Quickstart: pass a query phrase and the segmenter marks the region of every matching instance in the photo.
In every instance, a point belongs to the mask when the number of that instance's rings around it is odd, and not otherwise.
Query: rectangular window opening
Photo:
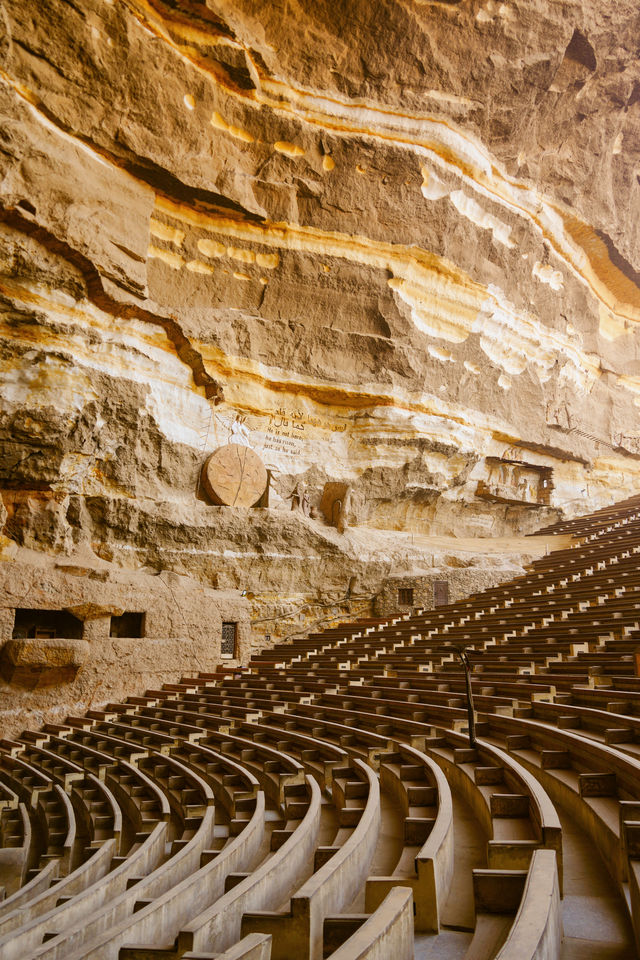
[[[17,608],[15,612],[14,626],[12,635],[13,639],[53,639],[57,638],[82,639],[84,625],[82,621],[65,610],[52,610]]]
[[[398,601],[400,605],[405,606],[413,606],[413,588],[399,588],[398,593]]]
[[[112,616],[110,624],[110,636],[118,638],[140,638],[144,637],[145,619],[145,613],[141,612],[126,612],[119,616]]]

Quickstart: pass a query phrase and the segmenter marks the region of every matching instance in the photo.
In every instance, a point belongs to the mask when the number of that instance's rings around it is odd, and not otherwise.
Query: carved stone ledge
[[[0,652],[0,673],[7,682],[31,689],[39,687],[71,682],[87,659],[89,654],[89,644],[86,640],[58,638],[48,639],[38,638],[36,639],[12,639],[7,641]]]

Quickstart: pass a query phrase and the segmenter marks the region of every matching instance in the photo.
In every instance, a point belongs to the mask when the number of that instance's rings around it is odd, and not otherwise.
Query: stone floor
[[[461,960],[464,956],[473,937],[472,933],[468,932],[448,930],[443,930],[438,934],[416,934],[414,941],[414,960]]]
[[[558,806],[563,832],[564,884],[564,895],[562,903],[562,914],[565,936],[560,960],[632,960],[637,956],[634,945],[633,931],[621,898],[616,893],[613,882],[601,858],[583,831],[578,828],[570,817]]]

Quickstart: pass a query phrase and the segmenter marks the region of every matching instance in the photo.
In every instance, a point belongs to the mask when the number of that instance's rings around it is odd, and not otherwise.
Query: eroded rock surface
[[[318,511],[325,483],[350,485],[350,525],[460,536],[530,532],[558,515],[598,506],[640,488],[640,68],[637,56],[640,15],[636,0],[402,2],[340,3],[222,2],[3,0],[0,51],[0,324],[2,377],[0,480],[6,515],[2,556],[15,556],[15,546],[68,556],[81,545],[118,567],[172,569],[223,588],[318,593],[321,573],[338,593],[355,573],[373,583],[385,565],[361,558],[323,523]],[[198,482],[206,456],[226,443],[251,446],[269,472],[269,504],[244,513],[210,505]],[[307,490],[311,520],[289,508],[298,482]]]

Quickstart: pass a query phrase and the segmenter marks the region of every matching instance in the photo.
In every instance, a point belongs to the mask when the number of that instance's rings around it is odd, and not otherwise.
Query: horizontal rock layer
[[[373,17],[362,0],[341,4],[230,4],[126,0],[118,4],[45,2],[29,6],[8,0],[0,56],[0,105],[5,119],[0,146],[0,323],[2,378],[0,477],[7,514],[4,534],[23,546],[68,553],[82,542],[118,564],[165,563],[207,580],[220,573],[238,587],[250,567],[260,583],[277,576],[277,558],[314,554],[316,541],[338,569],[348,555],[317,521],[251,511],[241,522],[207,503],[198,478],[210,451],[229,442],[251,445],[271,474],[268,509],[288,510],[296,483],[305,482],[311,508],[319,506],[325,482],[350,484],[350,522],[388,529],[465,534],[528,532],[557,514],[598,505],[640,487],[639,219],[631,214],[640,200],[640,76],[635,47],[640,21],[632,0],[551,4],[541,0],[459,3],[384,2]],[[235,562],[243,551],[262,560]]]

